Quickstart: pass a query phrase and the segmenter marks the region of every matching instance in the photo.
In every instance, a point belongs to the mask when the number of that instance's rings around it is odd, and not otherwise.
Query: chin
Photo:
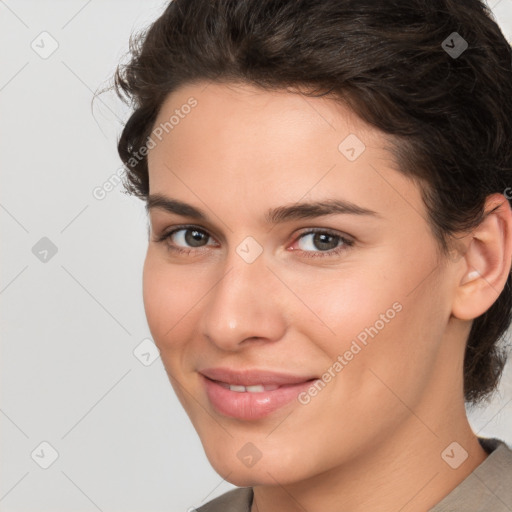
[[[224,478],[225,480],[238,487],[254,487],[260,485],[275,485],[276,481],[268,478],[266,480],[264,479],[255,478],[255,475],[246,475],[239,473],[232,472],[227,478]]]
[[[238,487],[252,487],[262,485],[266,486],[287,485],[296,481],[288,476],[286,479],[280,472],[274,472],[269,468],[262,466],[257,470],[254,468],[228,468],[226,472],[224,465],[219,472],[218,467],[213,466],[216,472],[227,481]],[[282,471],[285,475],[286,471]]]
[[[251,466],[249,461],[245,464],[242,457],[239,458],[236,451],[232,453],[228,450],[221,452],[215,452],[213,453],[206,452],[207,457],[214,470],[223,478],[234,485],[240,487],[263,485],[273,486],[278,485],[288,485],[307,478],[311,476],[310,474],[301,474],[302,469],[307,471],[307,468],[302,468],[296,463],[289,465],[286,461],[279,457],[262,455],[260,459]],[[295,467],[295,471],[290,471],[290,467]]]

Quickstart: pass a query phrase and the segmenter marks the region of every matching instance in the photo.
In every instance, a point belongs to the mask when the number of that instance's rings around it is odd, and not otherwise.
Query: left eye
[[[298,240],[300,250],[311,251],[318,250],[323,252],[337,248],[340,241],[343,241],[342,237],[326,232],[317,232],[315,231],[302,234]],[[302,247],[300,242],[304,242]]]
[[[318,229],[305,232],[300,235],[295,243],[299,246],[298,249],[305,257],[314,258],[320,258],[324,257],[337,256],[346,251],[354,245],[354,241],[339,234],[328,231],[324,229]]]

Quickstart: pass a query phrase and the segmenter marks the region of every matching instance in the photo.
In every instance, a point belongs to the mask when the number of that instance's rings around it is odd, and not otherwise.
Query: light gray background
[[[185,511],[233,488],[211,469],[197,436],[173,392],[158,354],[150,366],[143,341],[150,337],[143,309],[141,281],[146,244],[146,218],[142,201],[122,193],[120,184],[97,200],[92,191],[108,182],[121,169],[115,143],[129,111],[110,94],[103,94],[91,109],[92,94],[108,81],[127,48],[129,35],[157,18],[168,2],[161,0],[92,0],[0,1],[0,130],[2,183],[0,201],[2,245],[0,285],[2,346],[0,427],[1,435],[0,511]],[[479,435],[499,437],[512,445],[512,367],[508,364],[497,396],[487,408],[469,411],[471,423]],[[507,38],[512,42],[512,0],[489,1]],[[36,244],[45,236],[58,248],[55,256]],[[40,466],[51,462],[52,449],[41,442],[49,443],[59,456],[46,470]],[[59,44],[55,52],[47,57],[52,45]]]

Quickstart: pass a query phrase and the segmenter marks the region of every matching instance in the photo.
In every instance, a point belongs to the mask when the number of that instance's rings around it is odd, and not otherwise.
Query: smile
[[[275,372],[256,370],[237,371],[224,368],[211,368],[200,371],[200,375],[208,401],[216,412],[222,415],[246,421],[261,419],[274,413],[293,401],[297,405],[296,399],[299,393],[307,389],[316,378],[307,376],[296,376]]]

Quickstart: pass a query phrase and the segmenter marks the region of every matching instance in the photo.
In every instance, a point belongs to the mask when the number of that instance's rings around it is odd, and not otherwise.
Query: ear
[[[462,275],[458,275],[458,283],[452,307],[452,315],[463,320],[472,320],[486,312],[498,298],[504,288],[511,271],[512,259],[512,210],[506,197],[502,194],[495,193],[487,197],[485,205],[485,217],[478,227],[473,230],[469,236],[470,241],[466,251],[460,262]]]

